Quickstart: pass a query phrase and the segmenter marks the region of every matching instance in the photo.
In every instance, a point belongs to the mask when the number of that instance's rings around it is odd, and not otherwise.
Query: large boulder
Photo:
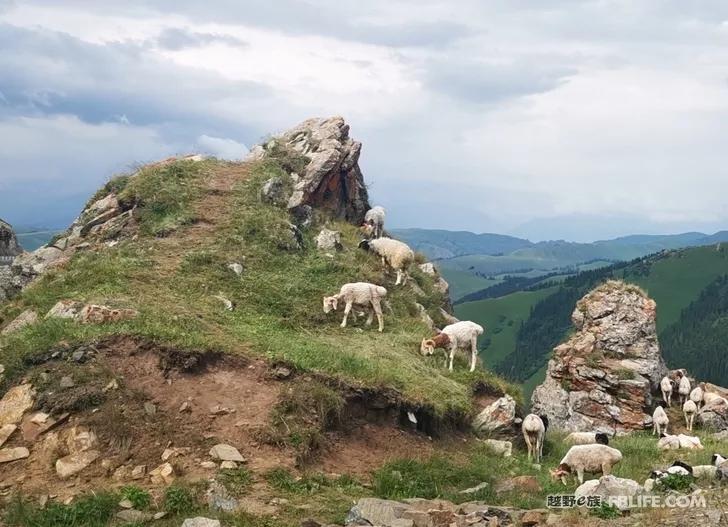
[[[718,432],[728,430],[728,401],[724,398],[720,398],[702,407],[697,416],[698,423],[704,428]]]
[[[358,162],[362,144],[349,138],[349,126],[342,117],[309,119],[262,145],[252,148],[248,160],[260,159],[268,155],[274,155],[282,149],[303,156],[307,161],[306,166],[299,169],[299,173],[292,173],[293,188],[287,203],[288,209],[295,214],[297,210],[308,206],[328,212],[331,216],[357,224],[363,221],[364,215],[369,208],[368,194]]]
[[[642,429],[651,421],[647,412],[652,404],[652,393],[667,370],[661,355],[656,330],[656,304],[640,288],[618,281],[609,281],[586,295],[578,303],[571,317],[576,331],[567,341],[555,348],[544,383],[537,387],[532,396],[532,412],[548,417],[553,428],[566,431],[586,431],[625,432]]]
[[[0,219],[0,265],[9,265],[15,257],[23,251],[19,244],[12,228],[9,224]]]
[[[496,435],[502,433],[507,433],[511,431],[514,423],[516,411],[516,401],[509,395],[505,395],[481,410],[473,420],[472,425],[473,430],[477,435],[486,436]]]
[[[600,496],[607,503],[617,507],[621,510],[625,510],[629,508],[630,498],[640,495],[645,494],[644,488],[634,480],[616,477],[612,475],[606,475],[597,480],[590,480],[586,481],[575,490],[574,494],[577,498],[589,496]]]

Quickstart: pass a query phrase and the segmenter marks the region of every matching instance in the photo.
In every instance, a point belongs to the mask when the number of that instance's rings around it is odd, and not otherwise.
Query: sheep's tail
[[[387,289],[383,287],[379,286],[376,286],[376,290],[377,294],[381,297],[385,297],[387,294]]]

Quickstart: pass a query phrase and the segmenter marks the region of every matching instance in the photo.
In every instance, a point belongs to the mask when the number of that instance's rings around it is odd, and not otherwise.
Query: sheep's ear
[[[442,332],[439,328],[435,327],[434,329],[436,333],[436,335],[438,335],[442,333]]]
[[[365,250],[369,250],[369,241],[367,240],[361,240],[359,244],[358,243],[358,248],[364,249]]]

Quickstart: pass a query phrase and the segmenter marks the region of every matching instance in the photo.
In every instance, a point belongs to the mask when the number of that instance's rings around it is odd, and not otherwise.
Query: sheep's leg
[[[528,452],[528,461],[531,462],[533,449],[531,441],[529,438],[529,434],[528,433],[524,433],[524,439],[526,443]]]
[[[373,313],[369,313],[371,318],[375,312],[378,322],[378,331],[382,333],[384,325],[382,311],[380,301],[372,300]]]
[[[371,310],[368,314],[368,316],[366,322],[366,326],[371,326],[371,325],[373,322],[374,313]]]
[[[402,274],[401,270],[398,269],[397,272],[397,278],[395,284],[395,286],[400,284],[402,276]]]
[[[451,345],[449,352],[449,371],[453,371],[453,363],[456,347],[456,345]]]
[[[602,472],[605,476],[610,474],[611,470],[611,464],[609,463],[603,463],[602,466]]]
[[[579,484],[583,484],[584,476],[584,469],[582,468],[578,468],[577,471],[577,476],[579,483]]]
[[[476,364],[477,358],[477,337],[473,337],[471,340],[471,357],[470,372],[474,372]]]
[[[347,322],[348,316],[352,308],[352,304],[351,302],[347,302],[344,311],[344,317],[340,327],[345,328],[347,324]]]
[[[655,423],[653,419],[653,435],[658,435],[657,428],[657,426],[656,421]]]
[[[693,412],[690,416],[689,421],[689,430],[691,431],[693,430],[693,426],[695,414]]]
[[[542,458],[543,458],[543,453],[544,437],[543,435],[539,435],[538,442],[539,454],[537,463],[540,463]]]

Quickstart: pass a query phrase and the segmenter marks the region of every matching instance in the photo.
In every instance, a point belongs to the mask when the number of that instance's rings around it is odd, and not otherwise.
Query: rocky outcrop
[[[584,431],[601,430],[609,433],[638,430],[649,424],[651,419],[647,412],[652,404],[652,393],[667,370],[661,356],[656,331],[656,304],[640,288],[617,281],[609,281],[588,294],[578,302],[571,318],[576,331],[568,341],[556,347],[549,363],[545,382],[536,388],[532,397],[532,412],[548,416],[552,428],[568,431]]]
[[[728,401],[724,398],[720,398],[702,407],[697,416],[697,422],[702,427],[714,431],[721,431],[728,430]]]
[[[480,436],[489,436],[504,433],[506,434],[511,433],[516,415],[516,401],[509,395],[505,395],[481,410],[472,422],[472,428],[475,433]]]
[[[22,249],[17,240],[15,233],[10,225],[1,219],[0,220],[0,265],[9,264],[16,256],[22,252]]]
[[[290,152],[305,159],[305,166],[290,173],[293,185],[285,198],[287,208],[296,216],[308,216],[311,207],[327,212],[330,216],[357,224],[362,222],[365,212],[369,209],[368,194],[358,162],[362,144],[349,138],[349,126],[342,117],[309,119],[264,144],[252,148],[247,160],[261,159],[267,156],[276,156],[281,152]],[[282,181],[276,179],[265,182],[261,195],[262,200],[274,203],[284,201],[285,188]]]
[[[629,508],[629,499],[646,493],[644,488],[638,483],[633,480],[618,477],[611,475],[606,475],[597,480],[590,480],[586,481],[575,490],[574,495],[578,498],[592,496],[599,496],[603,499],[605,503],[615,506],[621,510],[625,510]]]

